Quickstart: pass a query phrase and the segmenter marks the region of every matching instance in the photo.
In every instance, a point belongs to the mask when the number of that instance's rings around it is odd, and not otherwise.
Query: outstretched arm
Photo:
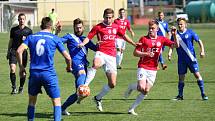
[[[201,40],[199,40],[198,45],[199,43],[200,51],[200,56],[202,59],[205,55],[204,45],[203,44]]]
[[[136,47],[136,43],[131,39],[129,37],[126,33],[123,37],[125,41],[126,41],[132,45]]]
[[[68,73],[69,72],[72,71],[71,68],[72,70],[71,65],[72,63],[71,58],[68,52],[67,51],[63,51],[62,53],[63,57],[64,55],[65,61],[67,65],[66,69]]]

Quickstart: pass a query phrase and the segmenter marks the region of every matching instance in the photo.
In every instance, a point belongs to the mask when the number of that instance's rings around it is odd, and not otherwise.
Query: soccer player
[[[155,20],[150,20],[148,24],[149,26],[148,31],[148,35],[140,38],[139,43],[142,43],[142,45],[136,47],[136,48],[133,53],[135,57],[140,57],[140,59],[138,63],[137,76],[137,83],[131,84],[128,87],[128,88],[125,93],[125,98],[129,98],[128,97],[131,93],[134,90],[138,90],[140,93],[137,97],[133,104],[130,107],[128,111],[128,113],[133,115],[137,115],[134,110],[141,102],[146,96],[149,92],[153,85],[155,81],[156,77],[158,63],[158,59],[161,52],[163,46],[176,47],[180,46],[179,45],[179,42],[177,41],[175,33],[176,33],[176,29],[173,26],[172,33],[175,41],[174,42],[165,37],[157,35],[158,27],[158,22]]]
[[[8,44],[7,59],[9,59],[10,73],[10,78],[12,86],[12,89],[11,94],[16,94],[18,92],[19,93],[23,93],[23,88],[26,78],[26,74],[20,77],[20,84],[19,89],[17,92],[16,86],[16,63],[17,65],[16,51],[17,49],[26,38],[28,35],[32,34],[32,30],[26,26],[25,25],[26,17],[24,13],[20,13],[18,16],[18,20],[19,24],[18,26],[14,27],[10,30],[10,39]],[[23,66],[26,67],[27,65],[27,61],[28,57],[27,48],[23,53]]]
[[[84,28],[83,21],[80,19],[78,18],[74,20],[73,23],[74,34],[69,34],[69,33],[62,37],[63,38],[64,38],[63,42],[66,43],[67,43],[67,47],[72,58],[72,74],[73,74],[75,78],[75,82],[76,90],[80,85],[84,85],[85,84],[87,68],[89,64],[87,57],[88,48],[89,48],[94,51],[96,51],[96,45],[91,42],[93,41],[91,41],[81,48],[78,48],[78,44],[83,42],[82,41],[87,37],[83,36]],[[62,114],[65,115],[70,115],[70,113],[66,111],[67,107],[68,107],[78,100],[78,96],[76,91],[75,93],[69,96],[67,100],[63,103],[62,108]]]
[[[202,59],[205,55],[204,47],[203,43],[199,38],[197,34],[190,29],[187,28],[187,23],[185,19],[183,18],[178,18],[177,20],[178,26],[177,37],[179,41],[180,45],[180,47],[175,50],[177,50],[178,60],[178,74],[179,78],[178,85],[178,96],[174,99],[177,100],[183,100],[183,93],[185,76],[187,72],[188,67],[189,69],[194,75],[197,80],[197,83],[200,89],[202,99],[204,100],[208,100],[208,98],[205,94],[204,87],[204,82],[201,75],[199,71],[199,68],[194,48],[193,41],[197,42],[200,48],[200,56]],[[170,50],[168,56],[169,54],[170,60],[171,58],[172,50]]]
[[[56,34],[56,28],[58,21],[58,17],[57,13],[56,13],[54,8],[52,8],[50,14],[49,12],[48,17],[50,17],[53,22],[52,33],[55,34]]]
[[[126,19],[125,9],[124,8],[120,8],[119,11],[119,16],[118,18],[114,20],[114,23],[118,24],[121,30],[125,33],[126,31],[127,28],[131,34],[132,38],[133,38],[135,34],[134,33],[130,25],[130,23],[128,19]],[[117,69],[121,69],[122,67],[121,68],[121,64],[123,57],[123,51],[125,50],[126,42],[121,36],[117,36],[116,41],[117,54],[116,57]]]
[[[58,80],[54,67],[54,54],[56,50],[57,49],[58,49],[65,59],[67,66],[66,70],[69,71],[71,70],[71,59],[70,55],[66,51],[62,43],[61,38],[57,37],[57,36],[50,33],[52,28],[52,24],[53,24],[50,18],[48,17],[44,17],[41,22],[41,31],[27,37],[27,38],[22,45],[18,48],[17,52],[18,60],[20,68],[20,75],[24,75],[22,74],[25,73],[25,69],[23,65],[22,58],[22,54],[24,50],[28,47],[30,51],[31,60],[30,61],[30,74],[28,86],[29,102],[27,110],[27,115],[28,121],[33,121],[34,119],[35,106],[37,99],[37,95],[41,93],[41,89],[42,85],[44,87],[46,92],[52,100],[54,113],[54,121],[60,121],[61,119],[61,107],[60,90],[58,84]]]
[[[100,93],[94,97],[97,106],[96,106],[99,111],[103,111],[102,107],[102,103],[101,101],[104,96],[113,88],[115,87],[116,83],[116,77],[117,73],[116,64],[116,52],[115,39],[117,35],[122,36],[126,41],[135,46],[136,46],[136,43],[135,43],[121,30],[117,24],[113,23],[114,11],[110,8],[108,8],[104,10],[103,18],[104,18],[103,22],[100,23],[93,27],[86,38],[84,39],[83,43],[79,43],[79,47],[84,47],[84,45],[88,43],[90,39],[92,39],[96,34],[99,38],[98,47],[93,61],[93,65],[92,68],[88,69],[86,81],[85,85],[89,85],[90,82],[94,79],[96,72],[97,69],[103,66],[104,70],[105,70],[108,81],[108,84],[104,85],[104,86]]]
[[[158,12],[158,19],[157,20],[159,24],[158,36],[163,36],[169,38],[171,34],[170,33],[168,26],[168,21],[167,23],[164,19],[164,13],[162,12]],[[159,57],[159,61],[161,65],[163,71],[164,70],[168,67],[167,66],[165,63],[164,59],[162,55],[163,50],[164,52],[165,46],[163,46],[162,51]],[[166,34],[167,32],[167,36]]]

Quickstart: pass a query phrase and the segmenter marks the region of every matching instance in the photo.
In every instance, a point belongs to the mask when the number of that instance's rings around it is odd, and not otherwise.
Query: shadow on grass
[[[70,112],[72,116],[76,116],[89,115],[117,115],[126,114],[128,113],[116,112],[98,112],[94,111],[96,112]]]
[[[0,115],[11,117],[26,117],[27,119],[27,114],[25,113],[19,113],[15,112],[17,113],[1,113]],[[43,113],[35,113],[35,118],[46,118],[50,119],[53,118],[53,114],[50,113],[50,114],[45,113],[47,114]]]
[[[178,83],[178,81],[173,81],[175,80],[171,81],[159,81],[156,83]],[[197,83],[197,81],[196,80],[190,81],[186,81],[185,79],[185,83]],[[204,83],[215,83],[215,81],[206,81],[208,80],[204,81]]]

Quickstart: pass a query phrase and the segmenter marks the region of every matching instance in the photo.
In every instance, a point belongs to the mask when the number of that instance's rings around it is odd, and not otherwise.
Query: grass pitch
[[[134,48],[128,44],[124,55],[123,64],[122,62],[123,69],[118,71],[117,87],[107,94],[103,100],[103,104],[104,112],[98,112],[92,99],[94,95],[96,95],[107,82],[105,75],[102,69],[98,70],[95,78],[91,85],[91,95],[80,104],[75,104],[68,108],[68,111],[72,114],[69,116],[63,116],[63,121],[159,121],[215,121],[215,75],[214,71],[215,67],[214,64],[215,56],[213,55],[215,51],[214,36],[215,28],[203,28],[197,27],[193,30],[199,35],[205,46],[206,58],[202,59],[198,58],[200,66],[200,71],[205,81],[205,90],[210,100],[202,102],[199,89],[197,85],[196,80],[192,74],[188,73],[186,77],[184,93],[184,101],[171,101],[172,98],[177,95],[177,84],[178,80],[177,75],[177,59],[175,51],[171,62],[167,61],[166,56],[168,48],[164,51],[164,56],[168,67],[166,71],[159,70],[155,84],[148,96],[136,109],[136,112],[140,115],[136,116],[128,115],[127,111],[129,107],[135,99],[138,93],[134,91],[130,97],[126,100],[123,97],[124,92],[127,88],[128,84],[132,83],[136,81],[136,66],[138,58],[133,57],[132,53]],[[0,87],[0,121],[22,121],[26,120],[26,110],[28,101],[27,88],[27,80],[26,82],[23,94],[14,95],[10,95],[11,88],[9,76],[9,69],[8,62],[6,59],[6,53],[9,35],[8,33],[0,33]],[[74,84],[74,78],[72,74],[65,72],[65,67],[64,60],[57,51],[55,58],[55,65],[59,80],[61,91],[62,102],[64,102],[68,96],[75,91]],[[38,96],[38,100],[36,110],[35,121],[48,121],[52,119],[52,104],[44,90],[44,94]],[[134,40],[137,42],[141,35],[146,35],[146,27],[133,27],[136,34]],[[89,59],[92,65],[93,52],[89,51]],[[199,49],[197,43],[195,43],[196,53],[199,54]],[[69,26],[61,35],[72,30]],[[19,86],[19,78],[17,72],[17,86]]]

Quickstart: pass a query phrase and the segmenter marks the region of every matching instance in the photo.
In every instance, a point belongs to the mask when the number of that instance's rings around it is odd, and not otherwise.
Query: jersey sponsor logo
[[[103,40],[115,40],[115,35],[104,35],[103,38]]]
[[[117,30],[115,29],[113,29],[113,34],[116,34],[117,32]]]

